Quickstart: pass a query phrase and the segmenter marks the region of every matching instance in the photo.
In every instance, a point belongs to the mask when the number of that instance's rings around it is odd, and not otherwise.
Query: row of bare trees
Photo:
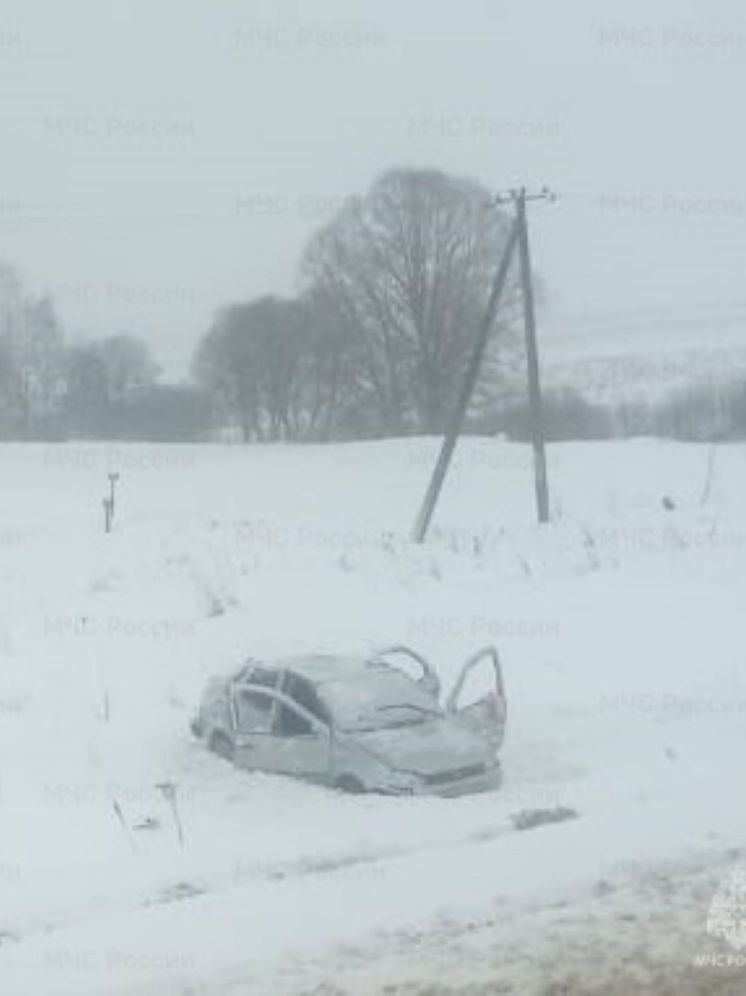
[[[57,438],[68,436],[100,437],[124,435],[134,409],[155,387],[157,368],[144,341],[136,336],[122,334],[73,345],[67,343],[50,298],[34,296],[27,291],[17,271],[10,264],[0,263],[0,438],[11,439]]]
[[[199,346],[194,359],[194,377],[211,398],[220,422],[239,426],[244,439],[330,438],[441,432],[461,380],[468,354],[508,234],[509,220],[491,204],[488,191],[476,183],[430,170],[393,170],[380,177],[365,196],[351,198],[307,244],[300,265],[301,296],[291,301],[270,297],[222,308]],[[511,327],[511,305],[496,327],[482,379],[483,388],[500,377],[499,341]],[[477,410],[487,404],[484,391],[474,400]]]
[[[75,345],[67,344],[50,299],[29,295],[13,267],[0,265],[0,437],[201,438],[227,427],[236,428],[245,440],[349,438],[441,432],[452,405],[507,237],[509,222],[480,184],[432,170],[396,170],[381,175],[365,195],[350,198],[325,226],[312,235],[299,261],[299,295],[291,300],[269,296],[220,308],[192,358],[194,386],[168,387],[156,383],[158,370],[143,339],[122,334]],[[518,292],[514,285],[494,334],[470,416],[480,426],[495,401],[495,386],[515,352],[504,349]]]

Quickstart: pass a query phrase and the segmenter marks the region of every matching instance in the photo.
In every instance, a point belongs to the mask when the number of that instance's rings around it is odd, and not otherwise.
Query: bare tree
[[[361,395],[360,371],[358,366],[355,345],[337,310],[321,288],[315,288],[301,300],[305,334],[300,375],[303,387],[303,432],[305,436],[324,440],[351,434],[365,434],[365,428],[360,422],[359,402]]]
[[[127,418],[127,410],[136,404],[138,397],[151,388],[156,380],[158,369],[151,357],[147,344],[136,336],[121,334],[69,347],[66,354],[66,376],[65,410],[68,427],[71,431],[89,436],[116,436]]]
[[[310,240],[301,266],[305,284],[330,301],[355,344],[360,388],[375,405],[382,430],[393,435],[409,431],[439,432],[443,428],[465,366],[468,349],[485,306],[491,283],[509,231],[510,221],[491,204],[488,191],[472,181],[454,178],[437,171],[393,170],[379,178],[365,197],[351,199],[325,228]]]
[[[259,374],[253,340],[245,333],[248,305],[232,305],[221,310],[216,317],[211,328],[199,343],[192,363],[193,375],[209,397],[218,420],[238,423],[245,442],[259,435]]]
[[[105,372],[107,395],[110,404],[117,404],[129,401],[139,391],[152,385],[158,374],[158,367],[152,358],[148,346],[142,338],[128,334],[119,334],[96,341],[94,348],[101,361]]]
[[[224,418],[240,425],[244,440],[297,438],[303,435],[308,422],[307,381],[308,357],[312,341],[307,313],[298,301],[265,297],[254,301],[229,306],[218,313],[212,327],[199,345],[194,362],[194,374]]]
[[[63,391],[64,359],[63,336],[51,301],[47,298],[35,298],[28,294],[17,271],[8,263],[0,263],[0,428],[6,436],[22,437],[48,431],[59,406]]]

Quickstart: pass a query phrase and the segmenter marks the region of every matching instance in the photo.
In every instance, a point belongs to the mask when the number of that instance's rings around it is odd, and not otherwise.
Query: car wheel
[[[349,794],[359,794],[364,793],[365,789],[364,785],[358,779],[353,776],[347,775],[343,775],[336,781],[335,786],[339,791]]]
[[[217,732],[211,736],[209,745],[210,750],[225,760],[232,762],[234,761],[234,745],[227,735]]]

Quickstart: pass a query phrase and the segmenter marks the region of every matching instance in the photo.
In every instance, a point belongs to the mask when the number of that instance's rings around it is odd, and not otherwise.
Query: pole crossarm
[[[492,198],[491,203],[497,206],[501,206],[507,204],[514,204],[521,200],[525,202],[543,200],[553,203],[557,201],[558,195],[547,186],[543,186],[540,190],[531,193],[527,192],[526,188],[511,188],[508,190],[499,192]]]

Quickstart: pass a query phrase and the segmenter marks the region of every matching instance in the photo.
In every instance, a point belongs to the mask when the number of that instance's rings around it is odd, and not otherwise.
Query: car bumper
[[[403,797],[422,796],[434,796],[447,798],[480,793],[498,789],[502,783],[502,769],[498,763],[475,775],[438,782],[429,782],[424,779],[411,786],[399,788],[383,787],[371,790],[378,794],[391,795]]]
[[[416,794],[444,797],[455,797],[468,794],[474,794],[494,790],[500,787],[502,783],[502,771],[500,765],[495,765],[478,774],[450,781],[433,784],[424,783],[417,789]]]

